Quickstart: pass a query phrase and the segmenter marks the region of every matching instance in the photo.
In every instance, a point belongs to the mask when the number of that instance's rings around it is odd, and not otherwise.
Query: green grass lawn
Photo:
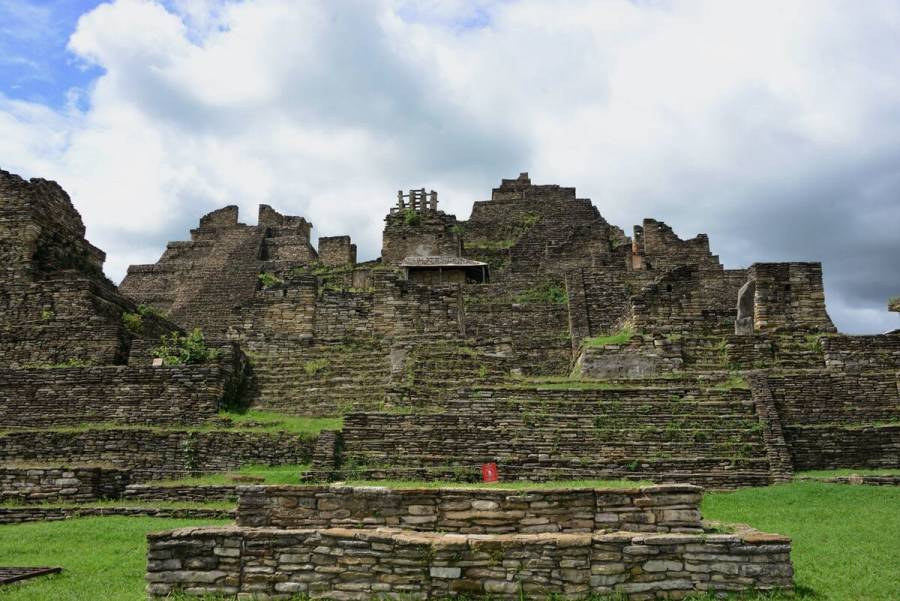
[[[0,526],[0,566],[62,566],[63,573],[7,586],[0,587],[0,599],[22,601],[136,601],[145,599],[146,541],[145,536],[149,532],[187,526],[222,524],[226,522],[148,518],[108,517],[104,518],[86,518],[63,521]]]
[[[799,601],[889,601],[900,599],[900,489],[893,487],[859,486],[802,482],[705,495],[703,517],[733,523],[748,523],[760,530],[791,535]],[[0,526],[0,565],[63,566],[64,574],[0,588],[0,601],[133,601],[144,600],[145,533],[190,525],[212,525],[226,522],[145,518],[110,517],[73,519],[67,521]],[[609,486],[607,481],[568,481],[567,486]],[[534,483],[506,483],[518,488],[535,487]],[[417,485],[421,482],[388,482],[395,486]],[[787,599],[783,597],[756,596],[748,599]],[[539,486],[558,486],[563,483],[547,483]]]
[[[706,495],[702,509],[704,518],[734,523],[747,523],[760,530],[788,535],[793,539],[793,558],[799,599],[854,601],[887,601],[900,599],[900,489],[893,487],[863,486],[809,482],[797,482],[789,484]]]

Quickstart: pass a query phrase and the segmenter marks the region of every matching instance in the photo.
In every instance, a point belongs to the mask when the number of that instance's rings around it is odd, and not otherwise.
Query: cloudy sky
[[[661,218],[685,238],[705,231],[727,267],[744,267],[755,261],[822,260],[830,314],[844,332],[878,332],[900,326],[900,319],[885,310],[887,298],[900,293],[900,1],[461,0],[40,0],[0,0],[0,168],[26,176],[55,179],[67,189],[85,220],[90,240],[108,252],[107,273],[120,281],[128,264],[155,262],[168,240],[184,239],[203,212],[237,203],[252,224],[259,202],[312,220],[317,236],[350,233],[366,259],[378,256],[382,218],[401,188],[424,187],[438,189],[444,210],[466,219],[473,201],[487,198],[500,179],[529,170],[534,182],[575,186],[610,221],[629,231],[645,217]]]

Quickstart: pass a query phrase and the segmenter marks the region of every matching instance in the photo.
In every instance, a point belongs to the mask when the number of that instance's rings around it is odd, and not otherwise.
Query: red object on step
[[[483,482],[489,483],[494,482],[498,482],[498,469],[496,463],[488,463],[482,465],[482,472]]]

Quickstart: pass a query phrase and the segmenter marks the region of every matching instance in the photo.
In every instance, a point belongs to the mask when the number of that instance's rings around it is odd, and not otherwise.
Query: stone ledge
[[[386,594],[404,594],[427,599],[462,593],[477,597],[517,600],[521,594],[557,594],[566,600],[590,595],[622,594],[631,599],[669,598],[703,591],[713,584],[735,591],[793,589],[789,539],[741,527],[733,534],[653,534],[626,532],[507,534],[449,534],[382,528],[367,530],[348,528],[306,529],[249,528],[230,526],[215,528],[188,528],[148,534],[148,592],[151,598],[162,598],[182,590],[189,595],[206,593],[275,598],[284,593],[333,594],[363,599]]]

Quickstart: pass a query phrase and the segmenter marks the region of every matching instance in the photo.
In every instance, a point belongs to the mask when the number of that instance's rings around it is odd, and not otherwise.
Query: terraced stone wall
[[[560,489],[556,490],[472,489],[391,489],[364,487],[243,486],[239,488],[238,525],[243,526],[290,529],[343,527],[362,528],[397,527],[410,530],[470,533],[493,533],[590,532],[602,529],[611,529],[646,532],[701,532],[699,505],[702,497],[702,489],[687,484],[623,489]]]
[[[820,370],[805,373],[769,375],[769,384],[782,424],[785,438],[793,458],[795,469],[804,470],[856,467],[862,468],[895,467],[900,464],[900,397],[897,372],[846,373]]]
[[[67,194],[55,182],[39,179],[25,180],[0,169],[0,259],[4,268],[0,271],[0,362],[5,367],[19,367],[41,364],[61,364],[73,360],[100,365],[125,364],[131,340],[144,334],[157,336],[176,327],[150,315],[145,322],[147,332],[136,334],[127,330],[122,321],[122,313],[135,311],[135,304],[118,294],[114,285],[105,278],[102,270],[105,254],[85,240],[85,227]]]
[[[91,367],[72,367],[52,369],[0,369],[0,420],[6,428],[51,428],[93,423],[141,424],[145,425],[198,424],[217,419],[217,412],[226,404],[242,393],[245,365],[244,355],[237,349],[226,345],[220,362],[215,364],[168,367],[127,366]]]
[[[129,480],[129,471],[119,469],[95,467],[0,467],[0,502],[9,501],[20,503],[66,502],[79,503],[119,498],[122,494]]]
[[[154,479],[180,477],[185,475],[234,470],[247,464],[288,465],[306,463],[311,456],[315,438],[282,433],[224,431],[162,430],[121,428],[117,429],[93,429],[77,431],[53,430],[34,430],[12,431],[0,434],[0,462],[24,462],[102,464],[130,470],[132,482]]]
[[[881,371],[900,370],[900,333],[865,336],[824,336],[818,339],[824,355],[825,365],[830,369],[854,371],[870,370]]]
[[[540,278],[536,280],[520,280],[491,284],[465,287],[465,314],[464,323],[466,336],[487,343],[505,342],[510,344],[512,364],[524,373],[538,375],[561,375],[569,372],[572,362],[572,343],[567,305],[565,301],[565,289],[562,280]],[[556,289],[562,302],[550,298],[547,292],[552,289]]]
[[[493,190],[491,201],[474,202],[470,219],[463,224],[465,236],[464,253],[466,257],[485,261],[492,265],[497,281],[502,281],[511,275],[550,273],[562,276],[567,270],[598,265],[626,264],[627,240],[622,230],[607,223],[588,199],[577,198],[574,188],[551,185],[532,185],[527,173],[514,180],[503,180],[500,187]]]
[[[553,595],[565,600],[618,594],[634,600],[685,598],[689,594],[781,589],[793,589],[789,538],[746,530],[733,534],[670,534],[618,532],[488,535],[437,534],[386,529],[368,530],[336,529],[312,530],[234,528],[191,528],[148,535],[148,592],[151,598],[164,598],[180,591],[192,595],[215,594],[253,597],[298,594],[339,598],[365,598],[396,595],[439,600],[456,595],[512,600]]]
[[[663,384],[653,388],[565,389],[475,389],[455,400],[446,401],[439,412],[402,415],[379,413],[353,413],[344,418],[343,475],[350,478],[392,478],[478,480],[482,463],[497,462],[502,480],[530,479],[535,480],[612,478],[646,478],[658,482],[688,482],[720,488],[768,484],[772,478],[762,427],[749,389],[705,389]]]
[[[242,325],[241,313],[233,311],[235,306],[255,301],[260,284],[258,277],[261,272],[287,273],[294,267],[307,265],[318,257],[309,240],[310,224],[300,217],[282,215],[266,205],[260,205],[258,225],[250,226],[238,222],[238,210],[236,206],[225,207],[202,217],[198,228],[191,230],[191,241],[170,242],[157,264],[131,266],[120,286],[121,292],[143,303],[167,312],[173,321],[186,328],[201,327],[207,335],[223,336],[230,326]]]

